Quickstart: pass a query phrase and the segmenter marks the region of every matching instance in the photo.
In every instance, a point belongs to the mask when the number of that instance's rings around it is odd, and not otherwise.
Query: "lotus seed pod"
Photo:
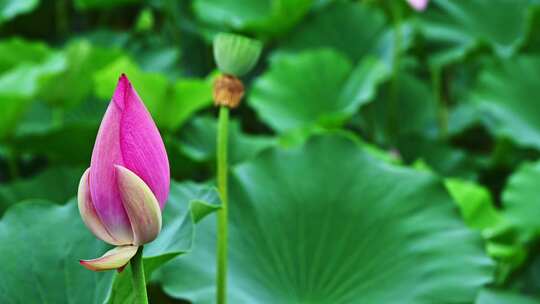
[[[259,41],[235,34],[225,33],[221,33],[215,36],[213,44],[214,58],[219,69],[222,73],[239,77],[244,75],[250,71],[255,65],[260,55],[262,47],[262,43]]]

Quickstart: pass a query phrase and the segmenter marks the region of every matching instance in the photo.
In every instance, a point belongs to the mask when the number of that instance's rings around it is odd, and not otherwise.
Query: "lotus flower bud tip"
[[[159,132],[147,109],[130,82],[126,75],[122,73],[119,78],[117,86],[100,126],[92,154],[90,167],[83,175],[79,184],[78,197],[79,210],[85,224],[97,237],[110,244],[118,246],[118,251],[107,252],[103,257],[93,260],[81,260],[81,264],[92,270],[118,269],[124,266],[135,253],[137,247],[155,239],[161,230],[161,212],[169,195],[170,176],[168,158]]]

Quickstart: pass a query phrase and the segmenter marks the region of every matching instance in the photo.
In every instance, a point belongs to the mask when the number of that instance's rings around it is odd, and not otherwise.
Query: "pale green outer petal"
[[[125,245],[131,243],[122,242],[118,241],[112,237],[100,220],[95,210],[95,208],[92,202],[88,185],[89,169],[87,169],[83,174],[80,181],[78,188],[78,206],[80,214],[86,226],[90,229],[93,234],[102,240],[110,244],[115,245]]]
[[[142,245],[153,241],[158,235],[161,229],[162,222],[161,211],[159,204],[155,196],[148,186],[143,180],[130,170],[120,165],[115,165],[117,176],[118,187],[124,207],[128,215],[133,231],[134,238],[133,245]]]
[[[106,252],[104,255],[99,258],[94,259],[90,260],[80,260],[80,264],[90,270],[97,271],[101,271],[117,269],[122,269],[130,260],[136,253],[138,249],[138,246],[120,246]]]

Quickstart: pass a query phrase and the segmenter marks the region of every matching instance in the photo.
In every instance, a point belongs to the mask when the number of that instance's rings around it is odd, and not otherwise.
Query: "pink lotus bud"
[[[102,270],[120,268],[118,264],[125,265],[134,254],[132,247],[136,248],[155,239],[161,230],[161,212],[169,195],[170,176],[168,160],[164,145],[157,128],[146,108],[126,76],[122,74],[99,129],[91,160],[91,166],[83,175],[80,182],[78,193],[79,210],[85,224],[97,237],[110,244],[119,246],[116,251],[107,252],[103,257],[93,260],[80,262],[91,270]]]
[[[407,0],[407,1],[411,7],[417,11],[422,11],[426,9],[429,2],[429,0]]]

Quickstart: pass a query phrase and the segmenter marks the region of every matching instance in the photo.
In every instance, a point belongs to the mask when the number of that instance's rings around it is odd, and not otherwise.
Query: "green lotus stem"
[[[400,5],[401,3],[393,2],[391,7],[394,20],[394,47],[392,57],[393,57],[392,76],[390,96],[390,103],[388,115],[389,121],[387,127],[392,141],[394,141],[397,136],[398,128],[398,112],[399,102],[398,98],[399,84],[399,74],[401,62],[401,52],[403,36],[402,33],[402,15]]]
[[[63,124],[64,120],[64,109],[63,109],[59,106],[55,108],[54,108],[52,112],[52,121],[55,126],[59,126]]]
[[[19,178],[20,174],[18,166],[17,161],[18,156],[17,153],[13,148],[9,148],[7,151],[6,160],[11,179],[15,180]]]
[[[131,266],[132,276],[133,289],[135,293],[135,303],[140,304],[149,304],[148,300],[146,287],[146,283],[143,262],[143,246],[139,246],[137,252],[130,262]]]
[[[225,304],[227,301],[227,263],[228,229],[228,204],[227,181],[228,168],[227,161],[228,137],[228,131],[229,109],[225,106],[220,106],[217,139],[217,176],[218,188],[221,200],[221,208],[218,212],[217,250],[217,275],[216,280],[217,284],[216,301],[219,304]]]
[[[448,111],[446,102],[444,100],[442,92],[442,67],[433,67],[431,70],[432,81],[435,101],[437,102],[438,114],[438,123],[440,131],[440,137],[445,138],[447,134],[448,128]]]
[[[56,12],[56,31],[59,37],[67,35],[69,28],[69,24],[67,8],[67,1],[65,0],[59,0],[57,1],[56,2],[56,8],[55,6]]]

